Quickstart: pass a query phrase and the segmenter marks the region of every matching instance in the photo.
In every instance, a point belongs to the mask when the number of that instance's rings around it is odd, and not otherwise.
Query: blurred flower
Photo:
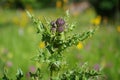
[[[78,49],[82,49],[83,47],[83,46],[82,42],[79,42],[77,46]]]
[[[101,16],[97,16],[96,18],[91,21],[91,23],[97,26],[98,25],[100,25],[101,21]]]
[[[36,69],[34,66],[30,66],[29,69],[30,72],[34,73]]]
[[[20,26],[23,27],[25,27],[28,22],[28,17],[26,16],[26,12],[24,11],[22,11],[21,14]]]
[[[40,42],[39,44],[39,48],[45,48],[45,42]]]
[[[62,2],[58,0],[56,3],[56,7],[59,8],[63,7],[62,6]]]
[[[14,16],[12,20],[14,24],[19,25],[21,27],[25,27],[27,25],[28,21],[28,17],[26,16],[26,12],[24,11],[19,11],[17,16]]]
[[[68,0],[63,0],[64,3],[68,3]]]
[[[19,28],[18,31],[18,33],[21,37],[24,33],[24,32],[23,28]]]
[[[97,72],[98,70],[99,72],[100,66],[99,64],[95,64],[94,67],[94,68]]]
[[[12,67],[12,65],[13,65],[11,61],[7,61],[6,64],[7,67]]]
[[[18,31],[18,33],[21,37],[24,33],[24,32],[23,28],[19,28]]]
[[[118,26],[117,29],[118,32],[120,32],[120,26]]]

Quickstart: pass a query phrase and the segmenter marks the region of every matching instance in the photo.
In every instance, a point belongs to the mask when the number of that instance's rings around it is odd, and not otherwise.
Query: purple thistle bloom
[[[65,22],[62,18],[58,18],[56,21],[57,28],[58,27],[60,27],[64,25],[65,23]]]
[[[11,61],[7,61],[6,64],[7,67],[12,67],[12,65],[13,65]]]
[[[34,66],[30,66],[29,69],[30,72],[35,72],[36,68]]]
[[[98,70],[99,72],[100,66],[99,64],[95,64],[94,67],[94,68],[97,72]]]
[[[60,33],[64,31],[64,27],[61,26],[57,28],[57,31]]]

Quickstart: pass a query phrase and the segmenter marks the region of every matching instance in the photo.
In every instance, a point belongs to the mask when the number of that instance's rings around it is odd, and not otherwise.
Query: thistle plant
[[[67,62],[64,59],[63,52],[69,47],[74,46],[72,45],[76,45],[81,41],[83,41],[92,36],[95,32],[97,28],[96,29],[92,29],[88,31],[84,32],[81,34],[66,35],[71,32],[72,32],[75,26],[75,23],[69,24],[66,22],[68,21],[70,16],[68,11],[65,13],[68,14],[64,17],[57,18],[56,20],[50,20],[45,18],[46,22],[46,24],[42,23],[42,21],[36,18],[28,12],[27,13],[28,15],[36,26],[37,32],[40,36],[41,37],[40,41],[43,42],[44,42],[45,48],[41,49],[39,49],[39,53],[37,57],[33,58],[41,64],[42,63],[47,65],[49,69],[49,72],[50,80],[84,80],[88,79],[92,77],[92,78],[99,75],[99,72],[92,70],[86,69],[88,68],[83,69],[82,67],[80,68],[76,68],[72,70],[66,70],[66,72],[62,72],[61,70],[65,67],[63,66],[67,66]]]
[[[68,68],[68,64],[65,59],[63,53],[64,55],[65,50],[74,45],[77,46],[78,43],[83,41],[87,39],[93,35],[97,29],[97,28],[86,31],[80,34],[74,33],[76,34],[68,35],[68,34],[72,32],[76,25],[75,24],[75,23],[68,24],[70,23],[68,23],[70,16],[68,11],[67,10],[66,15],[67,16],[58,18],[55,20],[50,20],[45,18],[46,23],[44,23],[40,20],[36,18],[27,11],[27,13],[30,18],[35,25],[36,31],[39,36],[40,36],[40,40],[42,44],[40,49],[38,55],[33,58],[33,60],[34,60],[40,64],[44,64],[48,68],[49,72],[49,76],[47,80],[49,79],[52,80],[84,80],[93,79],[97,79],[97,78],[100,74],[99,72],[94,70],[95,69],[89,69],[87,64],[85,63],[84,65],[80,66],[77,65],[77,66],[72,69],[66,68],[67,66]],[[45,80],[44,78],[46,74],[42,72],[42,68],[43,67],[39,66],[35,73],[29,72],[30,76],[32,80]],[[18,70],[16,77],[16,80],[21,80],[21,79],[23,76],[23,74],[21,70]],[[5,73],[2,79],[5,80],[10,80],[7,76]]]

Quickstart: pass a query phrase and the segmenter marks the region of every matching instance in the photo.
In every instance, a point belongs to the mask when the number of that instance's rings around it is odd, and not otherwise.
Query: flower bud
[[[56,32],[56,28],[54,27],[52,27],[51,30],[52,32]]]
[[[57,31],[60,33],[64,31],[64,27],[60,26],[61,27],[57,27]]]
[[[56,27],[56,22],[55,21],[51,21],[50,25],[53,27]]]
[[[62,26],[66,23],[65,22],[62,18],[58,18],[56,21],[57,28],[58,27]]]

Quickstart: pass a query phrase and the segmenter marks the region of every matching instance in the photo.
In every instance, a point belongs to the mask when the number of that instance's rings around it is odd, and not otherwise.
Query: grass
[[[30,19],[24,19],[27,18],[23,12],[23,15],[24,17],[21,16],[22,12],[21,11],[5,10],[0,10],[0,79],[2,76],[3,70],[3,66],[5,66],[5,68],[11,78],[15,78],[15,74],[17,69],[20,68],[24,71],[24,74],[26,74],[30,71],[33,66],[39,66],[37,63],[31,60],[30,59],[36,55],[37,55],[37,50],[39,41],[39,37],[40,36],[36,35],[35,30],[29,20]],[[84,46],[83,49],[77,49],[76,46],[71,47],[67,50],[66,51],[64,56],[67,57],[67,60],[69,64],[69,67],[72,68],[75,62],[76,63],[82,64],[87,61],[91,68],[92,67],[97,64],[101,67],[102,71],[105,76],[105,80],[119,80],[120,78],[120,63],[119,55],[120,57],[120,41],[119,32],[117,32],[116,27],[118,25],[109,23],[107,24],[102,24],[98,31],[96,33],[93,37],[89,39],[84,42],[83,43]],[[77,22],[76,26],[77,25],[76,29],[74,32],[78,33],[87,30],[92,26],[90,22],[95,16],[95,14],[93,10],[88,10],[84,12],[77,16],[72,16],[70,23],[71,22],[75,21]],[[48,17],[50,16],[51,19],[55,19],[56,18],[64,15],[63,11],[59,10],[51,9],[45,9],[47,10],[34,11],[33,13],[41,19],[43,19],[42,15],[43,16],[47,16]],[[8,62],[12,62],[12,63],[11,67],[7,66],[6,67],[6,64]],[[26,27],[21,27],[24,26]],[[17,16],[17,20],[16,18]]]

